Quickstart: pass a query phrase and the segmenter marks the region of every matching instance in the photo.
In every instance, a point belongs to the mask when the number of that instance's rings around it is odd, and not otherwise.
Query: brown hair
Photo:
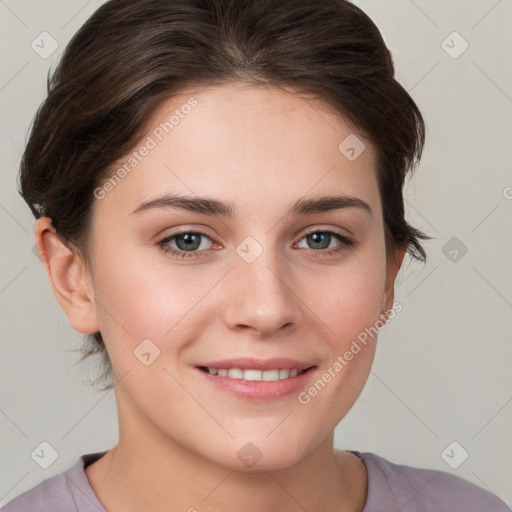
[[[144,134],[147,123],[163,102],[186,89],[236,81],[285,87],[315,96],[355,126],[376,148],[378,165],[376,170],[382,202],[387,253],[398,247],[405,247],[413,258],[425,261],[427,256],[418,239],[430,238],[406,222],[402,191],[406,175],[419,162],[425,139],[425,125],[420,111],[405,89],[395,80],[392,57],[377,27],[363,11],[346,0],[316,0],[309,2],[290,0],[109,0],[91,16],[70,41],[53,73],[48,73],[48,95],[36,114],[21,163],[20,192],[36,217],[48,216],[62,240],[88,264],[91,252],[90,228],[94,189],[112,172],[112,166],[131,150]],[[97,352],[103,356],[104,377],[111,374],[110,362],[100,332],[87,338],[91,344],[82,359]]]

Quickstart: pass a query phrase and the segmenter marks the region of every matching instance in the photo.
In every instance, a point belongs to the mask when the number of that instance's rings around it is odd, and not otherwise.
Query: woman
[[[394,300],[394,281],[406,252],[424,262],[423,234],[405,222],[402,191],[405,177],[421,156],[425,135],[424,119],[412,99],[394,78],[392,59],[375,24],[359,9],[345,0],[318,0],[309,3],[269,0],[111,0],[98,9],[73,38],[52,78],[48,97],[37,114],[21,165],[21,192],[36,217],[35,232],[39,254],[54,293],[74,330],[92,337],[113,377],[119,421],[119,443],[110,450],[84,455],[67,472],[49,479],[11,501],[3,511],[125,511],[306,510],[372,512],[398,511],[506,511],[506,505],[491,493],[449,473],[395,464],[374,453],[335,450],[332,431],[353,405],[364,386],[374,358],[378,329],[401,308]]]

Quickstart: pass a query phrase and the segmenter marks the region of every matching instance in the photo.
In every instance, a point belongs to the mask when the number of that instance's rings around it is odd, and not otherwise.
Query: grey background
[[[360,0],[356,2],[377,24],[394,55],[398,78],[419,105],[428,127],[424,158],[406,188],[408,220],[435,238],[426,244],[429,260],[425,266],[407,259],[398,277],[396,297],[404,309],[381,331],[374,367],[360,398],[336,430],[337,447],[375,452],[395,462],[451,472],[492,491],[512,505],[512,380],[511,376],[512,280],[512,174],[511,170],[512,102],[512,3],[507,0],[414,0]],[[96,374],[90,363],[75,367],[81,336],[70,328],[33,250],[33,217],[16,190],[17,171],[31,119],[45,96],[46,74],[68,41],[102,1],[68,0],[0,0],[0,99],[1,117],[0,222],[2,233],[0,280],[1,343],[0,374],[0,506],[37,483],[68,468],[83,453],[108,449],[117,442],[117,418],[113,391],[99,395],[88,386],[87,378]],[[41,469],[30,456],[43,440],[53,445],[59,457],[48,469]],[[45,30],[60,44],[57,52],[43,60],[30,45]],[[445,462],[444,450],[454,441],[458,442],[449,459],[456,462],[464,449],[470,456],[455,470]],[[456,30],[470,46],[456,59],[445,51],[460,52],[462,39],[446,38]]]

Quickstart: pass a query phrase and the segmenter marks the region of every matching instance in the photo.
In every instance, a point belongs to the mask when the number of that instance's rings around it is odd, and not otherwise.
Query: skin
[[[362,511],[367,497],[367,473],[364,464],[352,454],[333,449],[333,430],[357,399],[367,379],[375,353],[376,336],[306,406],[298,402],[297,393],[275,400],[253,402],[212,388],[194,366],[200,362],[233,357],[291,357],[318,365],[307,385],[318,379],[368,326],[372,326],[393,304],[395,278],[405,253],[402,248],[386,259],[382,209],[375,172],[375,150],[367,140],[365,152],[351,162],[337,149],[341,141],[355,132],[345,120],[318,102],[271,87],[234,83],[185,93],[163,103],[152,120],[149,132],[193,96],[199,104],[122,180],[93,206],[92,257],[89,268],[60,241],[47,218],[36,220],[35,233],[42,261],[57,299],[75,330],[82,333],[102,332],[113,367],[119,423],[119,443],[85,471],[93,489],[109,512],[153,510],[293,511],[300,510]],[[141,203],[166,193],[205,196],[235,205],[239,217],[230,219],[170,208],[131,214]],[[371,207],[372,215],[357,206],[301,216],[285,215],[290,205],[300,198],[335,195],[358,197]],[[165,253],[156,243],[186,227],[205,233],[195,257],[184,259]],[[328,257],[324,252],[343,243],[333,235],[318,248],[305,234],[335,231],[354,240],[356,244]],[[248,235],[254,238],[264,251],[253,263],[246,262],[235,250]],[[160,355],[146,367],[133,352],[147,338],[160,349]],[[246,468],[236,455],[250,441],[263,455],[256,465]],[[175,239],[167,244],[176,250],[186,245]]]

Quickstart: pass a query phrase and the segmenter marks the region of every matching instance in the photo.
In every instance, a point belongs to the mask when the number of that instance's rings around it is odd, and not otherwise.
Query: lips
[[[311,362],[307,362],[289,358],[283,358],[261,359],[244,357],[246,358],[237,358],[202,362],[196,367],[219,369],[228,369],[237,368],[243,370],[259,370],[263,371],[267,370],[286,369],[306,370],[314,366]]]
[[[283,398],[297,392],[304,387],[305,383],[315,376],[317,366],[308,362],[287,358],[276,358],[263,360],[254,358],[237,358],[204,362],[197,366],[199,373],[204,376],[205,382],[217,389],[237,396],[244,399],[263,401]]]

